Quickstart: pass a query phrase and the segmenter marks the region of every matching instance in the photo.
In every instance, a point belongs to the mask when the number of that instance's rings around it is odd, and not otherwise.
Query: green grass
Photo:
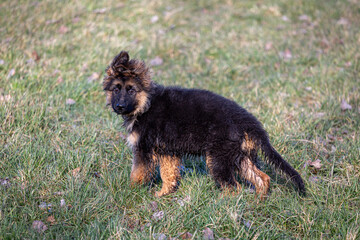
[[[360,4],[359,0],[339,1],[332,0],[268,1],[131,1],[122,3],[118,1],[85,1],[1,1],[0,9],[0,94],[0,181],[0,239],[26,238],[69,239],[87,238],[96,239],[150,239],[165,234],[168,239],[180,236],[184,231],[193,234],[193,239],[202,239],[205,227],[212,229],[215,238],[250,239],[360,239],[360,137]],[[120,50],[128,50],[131,57],[141,58],[148,62],[156,56],[163,58],[163,65],[153,67],[153,79],[161,84],[208,89],[235,101],[249,110],[264,124],[274,146],[300,173],[305,180],[308,193],[306,197],[301,197],[279,176],[266,167],[266,172],[272,176],[272,191],[267,201],[259,202],[254,198],[254,194],[245,184],[242,192],[233,196],[224,196],[209,176],[203,172],[204,164],[201,159],[192,165],[185,159],[186,169],[177,193],[158,199],[152,194],[161,187],[161,181],[151,187],[129,188],[129,181],[132,155],[123,138],[125,130],[121,128],[121,119],[105,107],[105,97],[100,83],[105,67]],[[41,233],[34,230],[31,225],[37,220],[44,222],[49,229]],[[317,159],[323,164],[317,171],[306,163]],[[345,111],[340,108],[343,99],[353,108]],[[87,80],[95,71],[101,78],[91,81]],[[52,205],[50,210],[38,207],[43,202]],[[152,214],[164,211],[164,217],[158,220]],[[72,105],[65,104],[68,97],[77,101]],[[67,203],[65,207],[59,206],[62,199]],[[150,21],[155,14],[159,19],[155,22]],[[51,224],[47,219],[51,216],[56,220]],[[105,9],[96,14],[95,9]],[[80,167],[78,174],[72,172]]]

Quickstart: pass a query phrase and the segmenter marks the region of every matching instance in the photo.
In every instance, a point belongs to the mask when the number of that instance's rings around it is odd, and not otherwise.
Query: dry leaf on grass
[[[61,208],[66,207],[66,203],[64,199],[61,199],[60,202],[60,207],[63,207]]]
[[[56,221],[55,220],[54,216],[50,215],[52,216],[50,216],[45,220],[51,224],[49,225],[54,225]]]
[[[301,17],[300,15],[298,19],[301,21],[308,22],[312,21],[311,20],[311,18],[309,16],[305,15],[301,15]]]
[[[194,236],[190,233],[188,232],[186,232],[180,235],[180,239],[190,239]]]
[[[338,25],[343,25],[344,26],[349,25],[349,23],[348,19],[341,17],[343,18],[340,18],[337,22]]]
[[[340,104],[341,110],[346,111],[347,110],[351,110],[352,108],[352,106],[346,102],[347,101],[343,99],[341,102],[341,106]]]
[[[81,169],[82,168],[78,167],[74,169],[71,171],[72,176],[77,177],[78,176]]]
[[[64,25],[61,25],[58,30],[58,31],[60,34],[64,34],[68,32],[69,30],[69,28]]]
[[[213,240],[214,238],[214,234],[213,232],[210,228],[206,228],[202,231],[203,235],[203,239],[209,240]]]
[[[73,105],[77,102],[76,101],[70,98],[66,99],[66,104],[69,105]]]
[[[7,80],[8,79],[15,75],[15,71],[16,73],[15,69],[11,69],[8,74],[7,76]]]
[[[152,215],[152,219],[159,221],[160,220],[164,218],[164,212],[162,211],[158,211],[160,212],[157,212]]]
[[[157,55],[154,59],[150,60],[149,65],[152,66],[159,66],[163,64],[163,59],[158,56]]]
[[[6,188],[10,187],[11,183],[10,184],[10,179],[8,178],[4,178],[6,179],[0,179],[0,184],[1,186]]]
[[[151,23],[156,23],[159,19],[160,18],[156,15],[155,14],[152,18],[151,16]]]
[[[102,14],[108,11],[108,9],[106,8],[102,8],[100,9],[96,9],[92,12],[98,14]]]
[[[161,233],[154,233],[153,236],[154,239],[159,240],[166,240],[167,238],[165,234]]]
[[[38,232],[41,233],[47,230],[49,228],[41,221],[37,221],[39,220],[35,221],[34,221],[32,225],[32,229],[33,229]]]
[[[309,166],[311,166],[318,170],[321,168],[323,164],[322,165],[321,160],[317,159],[318,160],[312,161],[310,159],[309,164]]]
[[[63,82],[63,78],[60,76],[58,77],[56,82],[59,84]]]
[[[267,42],[265,45],[265,50],[268,51],[272,49],[273,47],[273,43],[271,42]]]
[[[292,54],[290,50],[289,49],[285,49],[285,51],[279,53],[280,57],[284,59],[285,60],[290,60],[292,58]]]
[[[91,74],[87,79],[88,83],[94,82],[94,81],[99,79],[100,75],[97,73],[95,72]]]
[[[36,61],[37,63],[40,59],[40,57],[38,53],[34,50],[32,53],[32,59]]]

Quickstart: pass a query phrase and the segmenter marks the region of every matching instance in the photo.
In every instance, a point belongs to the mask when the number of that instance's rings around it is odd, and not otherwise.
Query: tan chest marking
[[[127,142],[130,147],[132,147],[136,146],[139,140],[139,134],[136,132],[134,131],[130,133],[127,138]]]

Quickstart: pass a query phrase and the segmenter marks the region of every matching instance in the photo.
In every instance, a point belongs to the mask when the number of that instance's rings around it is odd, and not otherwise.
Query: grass
[[[210,228],[216,238],[247,239],[360,239],[360,143],[359,139],[360,119],[360,20],[360,4],[359,0],[339,1],[302,0],[298,1],[215,1],[83,1],[3,1],[0,5],[0,124],[0,239],[36,238],[57,239],[81,238],[92,239],[146,239],[176,238],[188,231],[194,239],[202,239],[204,228]],[[105,67],[120,50],[128,50],[131,56],[149,61],[157,56],[163,59],[163,64],[152,67],[154,80],[161,84],[208,89],[235,101],[257,116],[269,133],[273,145],[300,173],[305,180],[308,194],[302,198],[279,176],[266,167],[266,172],[272,176],[272,192],[265,202],[255,200],[250,187],[244,185],[244,191],[232,196],[224,196],[204,170],[202,159],[191,165],[186,158],[183,177],[178,191],[172,195],[158,199],[153,196],[154,191],[160,188],[161,182],[151,187],[128,188],[132,155],[123,138],[125,130],[121,128],[121,119],[105,107],[105,97],[101,87],[101,80]],[[33,221],[42,221],[48,229],[40,233],[32,228]],[[316,170],[307,163],[319,159],[323,166]],[[341,110],[342,100],[351,105],[352,109]],[[65,104],[70,97],[76,104]],[[100,77],[89,77],[96,72]],[[44,203],[52,205],[41,208]]]

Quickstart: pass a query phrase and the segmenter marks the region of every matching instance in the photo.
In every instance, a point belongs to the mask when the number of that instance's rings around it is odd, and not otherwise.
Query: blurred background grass
[[[202,238],[206,227],[210,228],[216,238],[326,238],[359,239],[360,154],[359,129],[360,110],[359,87],[360,2],[356,0],[342,1],[301,0],[296,2],[283,0],[261,1],[143,1],[136,1],[1,1],[0,6],[0,200],[0,238],[143,238],[180,237],[182,233],[189,232],[193,238]],[[275,147],[300,173],[306,181],[309,194],[302,199],[277,175],[272,175],[272,193],[267,201],[258,203],[250,188],[234,196],[223,196],[210,177],[199,170],[199,165],[192,168],[187,163],[178,193],[157,200],[151,195],[162,183],[150,187],[129,188],[131,153],[123,140],[125,132],[121,127],[121,119],[106,108],[101,83],[105,68],[120,50],[127,50],[131,57],[143,59],[152,66],[153,79],[160,84],[208,89],[235,101],[249,110],[262,121]],[[43,231],[33,227],[34,221],[42,221],[47,229]]]

